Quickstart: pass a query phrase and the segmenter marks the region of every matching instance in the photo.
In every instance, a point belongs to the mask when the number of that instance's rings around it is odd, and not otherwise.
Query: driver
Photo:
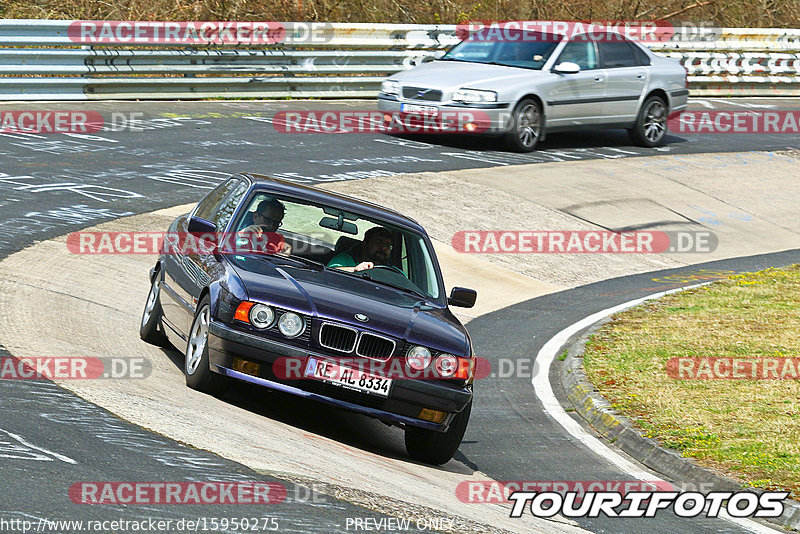
[[[284,217],[285,209],[284,205],[275,198],[261,201],[258,205],[256,210],[253,214],[253,224],[240,231],[239,234],[253,238],[255,243],[259,245],[262,251],[268,254],[282,254],[289,255],[291,252],[291,247],[277,230],[281,226]]]
[[[341,252],[333,257],[328,263],[328,267],[354,272],[371,269],[376,265],[389,265],[392,246],[391,232],[382,227],[376,226],[366,231],[362,242],[346,252]]]

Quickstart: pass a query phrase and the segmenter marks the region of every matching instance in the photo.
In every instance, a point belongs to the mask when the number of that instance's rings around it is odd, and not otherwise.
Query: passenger
[[[254,223],[240,231],[239,235],[248,235],[257,246],[256,250],[269,254],[281,254],[290,255],[291,247],[277,230],[282,224],[285,212],[285,206],[276,199],[268,199],[260,202],[252,217]]]
[[[363,241],[348,251],[337,254],[328,262],[328,267],[354,272],[371,269],[376,265],[390,265],[390,256],[392,248],[392,240],[391,233],[383,227],[376,226],[366,231]]]

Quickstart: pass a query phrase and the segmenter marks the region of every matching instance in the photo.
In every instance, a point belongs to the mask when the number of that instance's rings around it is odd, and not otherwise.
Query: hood
[[[448,309],[425,302],[415,295],[380,284],[331,270],[317,270],[273,263],[265,259],[248,259],[243,262],[231,262],[246,288],[249,298],[302,312],[322,320],[330,320],[352,326],[365,331],[371,331],[443,351],[463,355],[467,346],[466,331]],[[365,314],[369,319],[366,323],[355,320],[355,314]]]
[[[451,61],[435,61],[423,64],[408,71],[404,71],[393,75],[388,79],[398,81],[403,85],[413,85],[428,88],[444,90],[460,87],[481,88],[491,89],[503,86],[503,81],[507,82],[522,77],[529,79],[533,76],[544,75],[543,71],[469,62]]]

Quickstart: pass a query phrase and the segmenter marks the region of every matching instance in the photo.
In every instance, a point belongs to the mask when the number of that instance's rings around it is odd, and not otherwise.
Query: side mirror
[[[476,301],[477,296],[477,292],[471,289],[460,287],[453,287],[449,298],[448,299],[448,304],[454,306],[468,308],[473,307]]]
[[[552,71],[562,74],[575,74],[580,72],[580,67],[578,64],[571,62],[562,62],[554,67]]]
[[[190,218],[188,224],[187,231],[191,233],[211,233],[216,232],[217,229],[215,224],[207,220],[194,216]]]
[[[198,249],[204,251],[203,253],[212,254],[219,259],[220,255],[219,246],[217,242],[218,237],[216,233],[217,229],[215,224],[207,220],[197,217],[191,217],[188,222],[187,228],[187,232],[202,242],[198,245]]]

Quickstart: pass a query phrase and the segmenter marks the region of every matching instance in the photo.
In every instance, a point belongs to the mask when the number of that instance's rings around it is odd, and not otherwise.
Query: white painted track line
[[[559,350],[571,337],[595,323],[609,316],[647,301],[677,292],[702,286],[711,282],[705,282],[653,294],[617,305],[595,313],[565,328],[545,343],[535,359],[540,371],[534,375],[532,382],[535,392],[545,411],[571,435],[592,451],[600,456],[606,461],[639,480],[659,482],[664,480],[646,470],[640,465],[631,461],[609,447],[602,441],[588,432],[564,410],[555,396],[549,380],[549,372]],[[727,516],[721,513],[720,517],[754,533],[772,534],[783,532],[752,520]]]

